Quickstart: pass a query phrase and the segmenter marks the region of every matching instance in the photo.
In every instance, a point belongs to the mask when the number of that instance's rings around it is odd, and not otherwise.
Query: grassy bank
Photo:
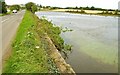
[[[48,22],[44,21],[43,19],[41,23],[39,23],[39,19],[35,15],[28,11],[27,10],[22,21],[18,29],[15,40],[13,41],[12,48],[12,53],[10,57],[6,62],[3,69],[3,73],[57,73],[59,72],[52,60],[48,55],[46,49],[48,50],[50,49],[46,46],[50,46],[48,45],[47,45],[44,38],[43,39],[45,31],[43,27],[41,26],[46,23]]]
[[[5,14],[2,14],[1,12],[0,16],[3,16],[11,14],[13,12],[9,12]]]

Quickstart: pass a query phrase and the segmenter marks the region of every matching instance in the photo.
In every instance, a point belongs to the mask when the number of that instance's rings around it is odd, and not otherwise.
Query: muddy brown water
[[[72,66],[76,73],[117,73],[118,71],[118,18],[116,17],[95,16],[93,14],[92,16],[88,15],[74,14],[62,12],[38,12],[36,13],[40,18],[43,16],[45,16],[50,22],[51,20],[53,24],[57,24],[56,25],[61,27],[62,26],[63,28],[68,27],[68,28],[74,30],[71,32],[66,32],[61,34],[61,37],[66,41],[64,42],[70,44],[73,46],[72,49],[73,50],[71,54],[70,54],[68,59],[66,59],[67,64],[68,63]]]

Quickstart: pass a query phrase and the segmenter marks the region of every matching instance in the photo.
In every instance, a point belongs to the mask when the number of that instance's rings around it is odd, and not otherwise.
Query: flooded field
[[[72,45],[73,46],[72,49],[73,50],[71,54],[70,54],[68,59],[66,59],[66,63],[67,62],[72,66],[76,73],[117,73],[118,71],[118,18],[116,17],[95,16],[93,14],[92,16],[88,15],[73,14],[69,13],[61,12],[37,12],[36,14],[40,17],[44,16],[48,18],[48,20],[52,21],[52,23],[57,25],[58,26],[65,28],[66,27],[73,30],[74,31],[62,33],[61,36],[65,41],[67,43]]]

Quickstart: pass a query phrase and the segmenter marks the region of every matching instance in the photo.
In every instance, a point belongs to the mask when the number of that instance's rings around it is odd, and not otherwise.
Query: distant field
[[[57,9],[55,10],[51,10],[54,11],[62,12],[69,11],[78,11],[78,12],[82,10],[74,9]],[[84,10],[85,12],[91,14],[102,13],[104,11],[96,10]],[[110,11],[113,13],[115,11]],[[119,13],[120,15],[120,12]]]
[[[61,12],[68,11],[80,11],[82,10],[72,9],[57,9],[52,11],[63,11]],[[102,13],[102,11],[94,10],[85,10],[85,12],[90,13]]]

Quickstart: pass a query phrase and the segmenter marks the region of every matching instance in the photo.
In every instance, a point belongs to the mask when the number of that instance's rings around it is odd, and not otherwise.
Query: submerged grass
[[[3,73],[57,73],[59,72],[52,60],[48,55],[46,51],[47,47],[46,44],[44,40],[46,40],[41,36],[44,36],[45,32],[46,31],[42,25],[45,25],[46,21],[42,21],[41,25],[40,23],[39,25],[39,20],[35,15],[28,11],[27,10],[22,21],[18,29],[18,30],[15,40],[13,41],[12,48],[12,54],[10,58],[9,58],[5,64],[3,71]],[[47,28],[47,25],[46,26]],[[38,26],[40,27],[37,27]]]

